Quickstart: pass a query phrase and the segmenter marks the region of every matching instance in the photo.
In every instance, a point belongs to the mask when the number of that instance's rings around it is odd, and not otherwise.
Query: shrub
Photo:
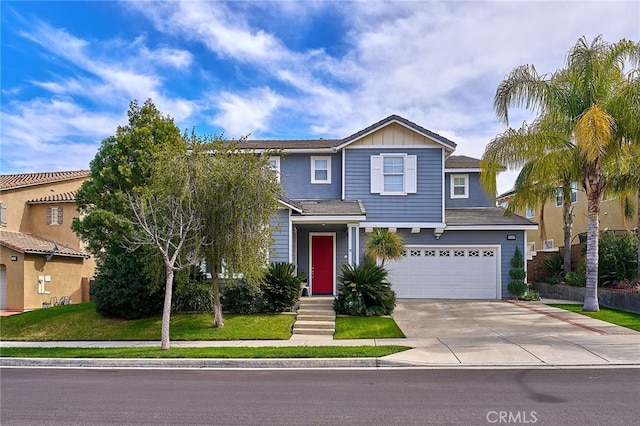
[[[236,314],[248,314],[263,313],[268,311],[263,292],[259,285],[250,283],[243,279],[228,281],[221,289],[221,303],[224,311]]]
[[[365,256],[364,261],[358,265],[343,264],[342,273],[339,279],[338,295],[334,302],[335,313],[357,316],[372,316],[391,315],[395,306],[396,298],[395,294],[387,280],[388,272],[383,268],[377,265],[371,257]]]
[[[206,280],[204,275],[199,267],[193,267],[184,274],[177,274],[172,309],[175,312],[209,312],[213,311],[214,302],[211,284]]]
[[[573,272],[573,271],[567,273],[564,278],[565,279],[565,283],[571,286],[575,286],[582,287],[586,286],[586,278],[582,273],[582,275],[578,272]]]
[[[267,272],[261,282],[261,287],[265,301],[272,312],[282,312],[291,308],[299,300],[301,289],[301,285],[306,276],[302,275],[295,275],[295,265],[284,262],[273,262],[270,266]]]
[[[602,284],[613,280],[632,279],[638,276],[637,263],[638,241],[635,235],[629,232],[619,235],[609,232],[603,234],[599,240],[598,252],[599,252],[598,264],[599,276],[599,283]]]
[[[146,255],[143,249],[130,252],[118,246],[114,246],[108,249],[101,260],[96,277],[91,287],[91,298],[96,302],[96,311],[101,315],[108,317],[118,317],[126,319],[136,319],[149,316],[162,311],[164,292],[150,283],[152,281],[139,272],[145,270],[146,260]]]
[[[560,276],[560,280],[555,282],[554,284],[562,281],[563,265],[563,259],[561,255],[557,254],[556,255],[547,257],[542,262],[545,269],[546,277],[545,281],[551,283],[549,280],[550,277],[555,277]]]
[[[528,285],[523,281],[526,276],[526,272],[523,267],[524,265],[524,261],[522,253],[517,245],[510,263],[512,268],[509,272],[511,280],[508,284],[507,289],[509,292],[517,298],[523,296],[528,289]]]

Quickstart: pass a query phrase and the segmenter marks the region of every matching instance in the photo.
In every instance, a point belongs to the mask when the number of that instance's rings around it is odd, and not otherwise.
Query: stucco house
[[[39,308],[46,304],[58,302],[64,297],[73,302],[81,302],[88,298],[89,279],[94,275],[95,262],[86,252],[80,240],[70,228],[73,218],[78,216],[75,205],[75,193],[89,176],[89,172],[85,170],[72,171],[0,175],[0,310],[20,311]]]
[[[517,246],[524,250],[527,244],[526,232],[538,228],[534,222],[517,215],[505,217],[503,209],[496,207],[496,197],[486,194],[479,183],[480,163],[478,159],[454,155],[455,143],[400,116],[392,115],[344,139],[292,140],[250,140],[240,143],[243,148],[254,150],[279,150],[284,154],[270,159],[284,189],[277,217],[273,219],[274,237],[270,260],[291,262],[308,275],[311,295],[337,295],[338,277],[343,263],[356,264],[362,260],[368,234],[376,227],[400,233],[405,240],[406,254],[402,259],[386,263],[392,285],[399,298],[434,298],[499,299],[508,297],[507,287],[510,261]]]

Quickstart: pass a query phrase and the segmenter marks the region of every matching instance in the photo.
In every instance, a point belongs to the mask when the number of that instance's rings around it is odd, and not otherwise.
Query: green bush
[[[193,267],[183,274],[179,274],[176,278],[175,291],[174,290],[172,309],[175,312],[209,312],[213,311],[214,302],[211,283],[206,280],[204,275],[199,267]]]
[[[364,261],[358,265],[343,264],[342,273],[339,279],[338,295],[334,302],[335,313],[357,316],[372,316],[391,315],[395,306],[396,298],[395,294],[387,280],[388,272],[383,268],[379,266],[369,256],[365,256]]]
[[[507,289],[511,294],[517,298],[523,296],[528,289],[528,285],[524,281],[527,272],[524,269],[524,259],[521,251],[517,245],[510,263],[511,267],[509,273],[511,280],[508,284]]]
[[[633,279],[638,276],[637,263],[638,238],[633,234],[629,232],[619,235],[609,232],[600,235],[598,248],[599,256],[598,260],[599,280],[600,284],[615,280],[619,281],[623,279]]]
[[[146,317],[162,311],[164,292],[157,287],[150,284],[151,280],[139,272],[144,270],[148,259],[143,249],[130,252],[118,246],[112,246],[101,258],[96,277],[90,289],[91,298],[96,304],[96,311],[101,315],[108,317],[118,317],[126,319],[136,319]]]
[[[305,278],[305,275],[295,275],[295,265],[285,262],[273,262],[270,266],[267,272],[261,282],[261,287],[265,301],[271,312],[282,312],[290,309],[299,300],[302,282]]]
[[[566,274],[564,278],[566,284],[573,286],[582,287],[586,286],[586,277],[578,272],[575,272],[571,271]]]
[[[228,281],[221,289],[221,304],[224,311],[236,314],[247,314],[264,313],[268,311],[264,295],[262,290],[258,284],[250,283],[243,279]]]
[[[558,283],[562,281],[563,267],[563,259],[561,255],[558,254],[544,258],[542,263],[545,270],[546,276],[545,281],[550,284],[549,278],[554,277],[560,276],[560,280],[553,283],[553,284]]]

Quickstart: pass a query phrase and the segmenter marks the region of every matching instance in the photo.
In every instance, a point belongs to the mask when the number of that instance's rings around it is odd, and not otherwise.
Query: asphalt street
[[[40,424],[67,425],[129,424],[133,425],[168,424],[256,425],[294,424],[319,425],[356,424],[379,425],[424,424],[498,424],[513,423],[565,425],[636,425],[640,414],[640,370],[634,368],[620,369],[463,369],[325,370],[255,370],[251,371],[201,370],[72,369],[2,368],[1,373],[1,422],[3,426]]]

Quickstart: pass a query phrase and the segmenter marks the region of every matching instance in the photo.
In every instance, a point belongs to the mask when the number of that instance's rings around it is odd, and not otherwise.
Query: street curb
[[[410,364],[386,360],[379,358],[313,358],[299,359],[295,358],[261,359],[230,359],[168,358],[155,359],[109,358],[12,358],[0,358],[0,367],[46,367],[69,368],[128,368],[187,369],[266,369],[270,368],[277,369],[339,368],[353,368],[406,367]]]

